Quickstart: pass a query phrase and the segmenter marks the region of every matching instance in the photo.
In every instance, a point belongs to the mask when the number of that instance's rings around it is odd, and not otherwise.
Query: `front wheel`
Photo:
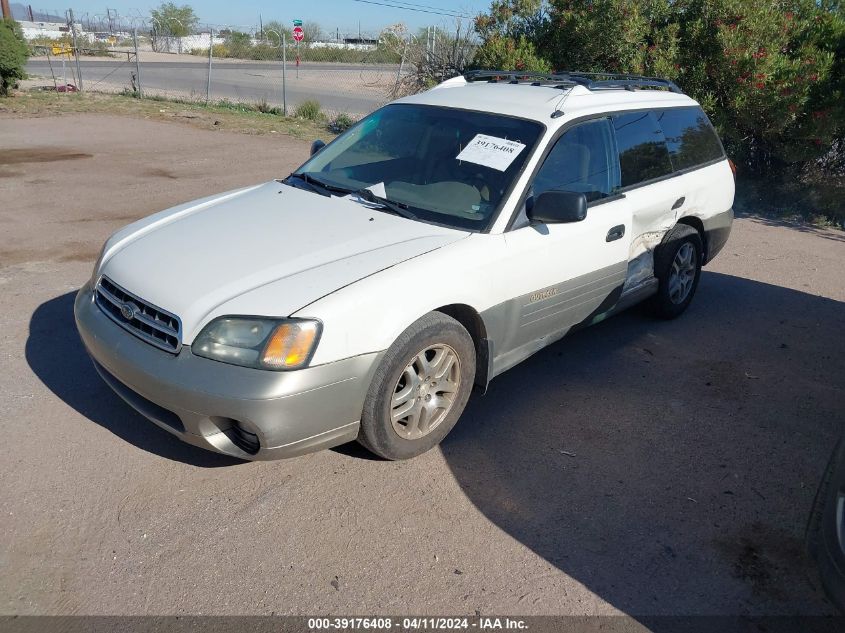
[[[375,454],[390,460],[407,459],[422,454],[438,444],[454,426],[464,409],[471,393],[475,375],[475,348],[469,333],[460,323],[445,314],[434,312],[426,315],[405,330],[387,352],[376,372],[365,402],[358,441]]]
[[[675,318],[685,311],[693,299],[700,278],[703,250],[700,235],[693,227],[679,223],[668,232],[662,243],[655,252],[655,275],[659,282],[658,293],[652,298],[652,307],[658,316],[667,319]]]

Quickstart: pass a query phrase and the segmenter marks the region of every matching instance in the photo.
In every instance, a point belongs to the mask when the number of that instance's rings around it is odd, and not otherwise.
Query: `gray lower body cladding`
[[[194,356],[187,345],[174,355],[151,346],[115,324],[94,302],[90,286],[86,285],[77,295],[74,312],[80,336],[98,371],[108,385],[129,404],[152,422],[190,444],[243,459],[261,460],[289,457],[336,445],[356,439],[364,399],[380,356],[378,352],[288,373],[244,368]]]
[[[705,256],[705,263],[711,261],[722,249],[728,240],[731,230],[734,217],[733,209],[729,209],[728,211],[714,215],[702,221],[704,226],[706,251]]]
[[[505,371],[563,336],[574,326],[590,318],[599,310],[610,310],[620,295],[627,275],[627,262],[621,262],[566,281],[504,302],[484,311],[481,315],[488,333],[488,337],[493,343],[488,375],[492,377]]]

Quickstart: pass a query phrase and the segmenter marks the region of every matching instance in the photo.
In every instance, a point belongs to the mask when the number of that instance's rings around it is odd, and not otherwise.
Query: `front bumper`
[[[161,428],[196,446],[243,459],[266,460],[294,456],[351,441],[357,437],[364,400],[381,353],[367,354],[323,365],[287,372],[266,371],[240,367],[194,356],[186,345],[175,355],[158,349],[129,333],[110,320],[95,303],[89,283],[79,291],[74,305],[75,320],[82,340],[98,371],[107,384],[130,405]]]

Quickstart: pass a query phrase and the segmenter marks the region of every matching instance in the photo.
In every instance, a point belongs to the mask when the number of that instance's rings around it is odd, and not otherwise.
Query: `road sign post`
[[[297,19],[293,21],[293,27],[292,34],[297,46],[296,65],[296,77],[299,78],[300,52],[300,43],[304,38],[304,31],[302,27],[302,21]]]

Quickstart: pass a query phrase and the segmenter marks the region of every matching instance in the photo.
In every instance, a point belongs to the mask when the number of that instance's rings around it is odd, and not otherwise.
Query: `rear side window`
[[[557,190],[584,193],[589,202],[609,196],[619,187],[619,171],[613,146],[612,130],[608,119],[601,119],[578,125],[565,132],[553,147],[535,178],[532,192],[535,197],[547,190]]]
[[[664,135],[673,166],[676,171],[692,167],[724,157],[723,151],[715,131],[703,111],[697,107],[677,108],[656,111],[655,113]]]
[[[673,167],[661,128],[653,112],[643,111],[612,116],[621,169],[621,186],[626,187],[673,173]]]

